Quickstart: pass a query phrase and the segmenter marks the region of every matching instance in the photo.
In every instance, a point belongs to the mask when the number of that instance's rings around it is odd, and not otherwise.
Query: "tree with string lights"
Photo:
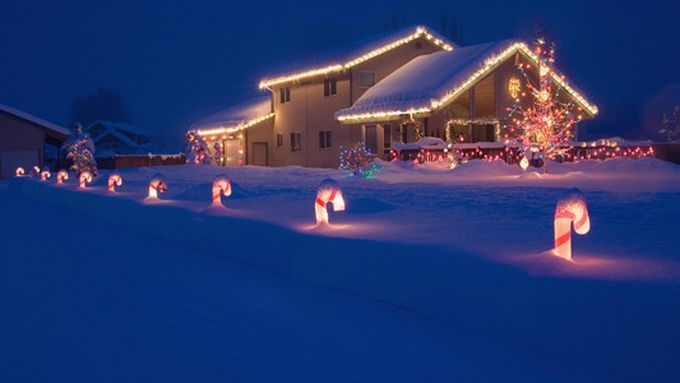
[[[538,59],[536,72],[531,72],[532,64],[519,64],[518,68],[526,83],[526,91],[518,92],[513,106],[508,109],[510,122],[504,126],[506,130],[505,137],[508,142],[513,142],[521,145],[528,149],[538,150],[544,155],[543,170],[547,174],[549,160],[565,156],[571,148],[568,143],[574,136],[574,126],[582,117],[580,112],[581,108],[569,97],[562,95],[562,86],[554,80],[552,69],[555,51],[554,46],[548,44],[542,39],[538,39],[535,44],[534,52]],[[527,103],[525,96],[530,98]]]
[[[95,150],[94,142],[88,133],[83,131],[82,125],[78,122],[73,124],[70,138],[63,144],[62,149],[67,153],[65,157],[71,161],[71,169],[75,171],[78,175],[85,171],[88,171],[95,176],[97,172],[97,163],[94,156]]]
[[[211,160],[210,149],[208,143],[204,140],[202,136],[196,132],[190,131],[186,135],[187,143],[185,148],[185,152],[188,164],[210,164]]]

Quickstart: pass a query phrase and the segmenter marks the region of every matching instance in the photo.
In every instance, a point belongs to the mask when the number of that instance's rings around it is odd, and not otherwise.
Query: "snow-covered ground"
[[[5,345],[0,364],[0,380],[181,381],[671,381],[680,380],[680,228],[680,167],[659,160],[613,160],[550,165],[551,174],[527,173],[506,164],[472,161],[452,171],[442,166],[383,162],[384,170],[373,179],[350,177],[339,171],[301,168],[224,168],[184,166],[125,170],[120,192],[113,196],[105,191],[106,171],[86,190],[23,179],[0,183],[1,225],[0,296],[6,310],[1,320],[0,343]],[[563,261],[548,254],[553,242],[552,222],[556,202],[566,190],[577,186],[586,194],[592,225],[590,234],[574,237],[574,263]],[[348,210],[331,214],[331,228],[314,228],[313,202],[319,182],[332,176],[342,186]],[[211,180],[226,173],[235,185],[232,197],[222,199],[229,209],[208,208]],[[156,172],[164,174],[170,189],[159,202],[143,202],[149,181]]]

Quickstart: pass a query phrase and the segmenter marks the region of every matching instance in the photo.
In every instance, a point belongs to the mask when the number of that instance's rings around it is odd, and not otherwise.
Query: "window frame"
[[[284,141],[283,134],[281,133],[277,133],[276,137],[277,141],[276,140],[277,146],[277,148],[283,147],[284,145]]]
[[[358,73],[358,82],[359,88],[363,89],[367,89],[375,85],[376,83],[376,72],[372,71],[362,71]],[[372,81],[371,85],[363,85],[362,82],[362,75],[372,75]]]
[[[333,97],[337,96],[337,78],[328,78],[324,79],[324,97]]]
[[[290,136],[291,152],[301,152],[302,150],[302,132],[297,131],[295,132],[290,132]],[[298,145],[295,145],[296,141],[294,138],[295,136],[299,137],[297,144]]]
[[[324,129],[326,130],[320,130],[318,131],[319,135],[319,148],[322,149],[331,149],[332,147],[332,130],[328,129]]]
[[[280,90],[280,104],[284,104],[292,102],[291,101],[291,95],[290,86],[285,86],[287,87],[281,87]]]

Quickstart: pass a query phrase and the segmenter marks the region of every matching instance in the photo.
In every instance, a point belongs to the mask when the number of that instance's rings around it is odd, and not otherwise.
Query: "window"
[[[290,134],[291,147],[291,151],[294,152],[301,151],[301,135],[303,135],[299,132],[295,132]]]
[[[281,104],[290,102],[291,99],[290,94],[290,87],[282,87],[284,88],[280,88],[280,102]]]
[[[392,138],[392,129],[391,125],[383,125],[384,139],[384,149],[386,149],[388,153],[390,148],[391,150]]]
[[[332,144],[331,139],[331,130],[321,130],[323,131],[319,131],[319,147],[322,148],[331,148]]]
[[[336,79],[332,78],[334,79],[325,79],[324,82],[324,96],[328,97],[329,96],[337,95],[337,83]]]
[[[359,75],[359,86],[362,88],[368,88],[374,85],[375,83],[375,73],[373,72],[360,72]]]
[[[282,147],[283,145],[283,135],[279,133],[277,135],[277,147]]]

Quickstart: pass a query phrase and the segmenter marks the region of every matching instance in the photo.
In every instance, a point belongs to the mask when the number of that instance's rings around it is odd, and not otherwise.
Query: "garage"
[[[38,117],[0,103],[0,179],[5,179],[14,176],[17,166],[28,170],[34,166],[44,166],[46,162],[45,149],[46,145],[59,149],[70,133],[68,129],[44,120]]]

